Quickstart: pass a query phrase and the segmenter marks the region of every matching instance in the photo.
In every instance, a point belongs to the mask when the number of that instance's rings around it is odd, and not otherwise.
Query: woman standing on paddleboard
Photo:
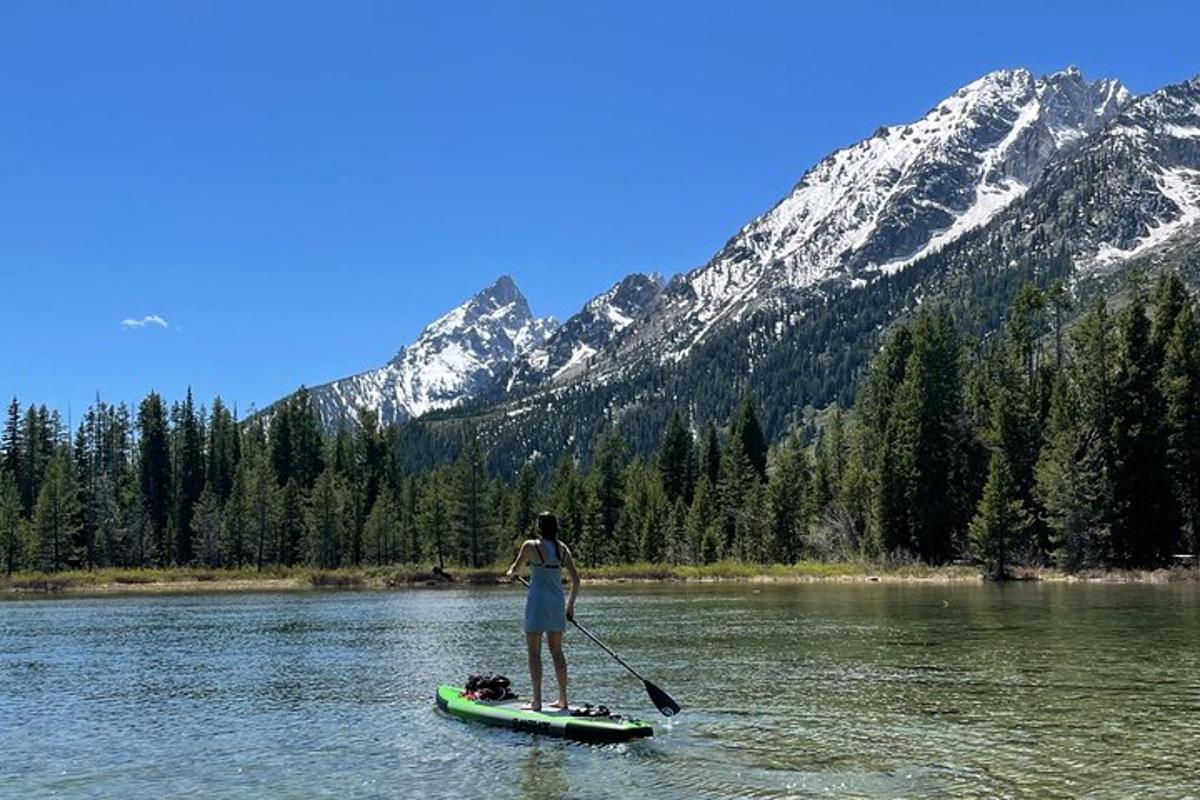
[[[535,519],[538,538],[525,541],[507,574],[510,579],[525,564],[530,564],[531,572],[525,608],[524,622],[530,673],[533,688],[532,701],[527,708],[540,712],[542,704],[542,673],[541,642],[544,633],[553,660],[559,689],[559,700],[550,707],[560,709],[568,709],[567,688],[567,666],[562,646],[566,622],[574,617],[574,605],[580,586],[580,577],[569,548],[558,540],[558,520],[553,514],[544,511]],[[569,596],[564,596],[561,573],[565,566],[572,581]]]

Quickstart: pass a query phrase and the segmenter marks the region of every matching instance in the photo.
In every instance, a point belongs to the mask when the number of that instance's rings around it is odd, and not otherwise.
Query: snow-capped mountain
[[[634,273],[625,277],[611,288],[585,304],[582,310],[570,318],[547,339],[544,346],[528,353],[514,362],[512,374],[507,383],[507,390],[531,387],[547,382],[567,380],[585,371],[591,360],[614,340],[618,335],[647,314],[660,296],[662,283],[658,275]]]
[[[1200,77],[1133,100],[1118,84],[1087,84],[1072,70],[1035,81],[1046,117],[1032,125],[1047,134],[1029,134],[1025,155],[1050,145],[1059,149],[1033,173],[1026,171],[1033,162],[1014,157],[993,182],[976,187],[976,196],[1009,179],[1025,184],[983,222],[951,238],[932,234],[914,253],[888,261],[855,261],[862,247],[834,260],[832,271],[808,283],[792,281],[786,257],[763,265],[754,255],[771,240],[753,238],[771,214],[750,224],[707,266],[672,281],[647,316],[629,327],[612,349],[594,358],[586,378],[516,396],[481,426],[500,468],[516,468],[534,451],[551,463],[564,452],[580,453],[615,421],[634,453],[651,453],[672,411],[681,410],[698,423],[727,420],[742,392],[751,391],[761,404],[769,435],[780,436],[795,428],[798,409],[850,402],[856,376],[862,375],[890,326],[925,301],[947,296],[976,336],[987,336],[1018,287],[1031,280],[1045,286],[1064,280],[1085,309],[1087,298],[1121,290],[1126,268],[1178,268],[1194,288],[1200,281],[1200,139]],[[741,270],[757,283],[728,285],[746,292],[707,296],[698,291],[713,269]],[[1095,116],[1108,121],[1089,133],[1091,125],[1067,124],[1088,110],[1077,98],[1080,86],[1095,100]],[[711,328],[697,314],[707,298],[714,302]],[[730,256],[740,243],[742,260]],[[876,231],[863,241],[883,240]]]
[[[880,127],[872,137],[828,156],[802,177],[790,194],[769,211],[744,227],[711,261],[668,288],[658,309],[630,339],[633,344],[650,344],[660,358],[677,359],[708,332],[783,293],[855,285],[881,274],[895,272],[985,223],[1029,189],[1047,167],[1111,122],[1133,97],[1116,79],[1087,82],[1076,68],[1037,78],[1025,69],[995,71],[963,87],[912,123]]]
[[[480,293],[426,327],[412,344],[403,348],[385,366],[313,388],[310,395],[324,426],[334,427],[343,420],[353,421],[359,407],[377,410],[382,424],[404,421],[431,411],[451,408],[489,389],[513,360],[541,347],[558,325],[552,318],[538,319],[532,315],[527,301],[510,276],[505,275]]]
[[[739,231],[709,263],[662,286],[655,277],[633,274],[597,297],[558,329],[534,319],[509,279],[434,324],[385,368],[314,389],[326,425],[361,405],[378,409],[385,423],[475,400],[465,411],[485,438],[495,466],[516,469],[533,451],[548,462],[586,446],[616,421],[635,453],[650,453],[672,410],[685,410],[693,420],[726,421],[742,391],[755,393],[773,436],[791,429],[798,409],[847,399],[878,345],[878,337],[921,302],[947,292],[983,334],[1023,281],[1068,281],[1080,296],[1110,291],[1109,277],[1129,266],[1181,266],[1187,279],[1200,284],[1200,179],[1200,77],[1135,99],[1116,81],[1085,82],[1076,69],[1037,78],[1022,69],[993,73],[961,89],[916,123],[881,128],[872,138],[829,156],[810,170],[783,201]],[[454,415],[412,432],[456,431],[462,419]]]

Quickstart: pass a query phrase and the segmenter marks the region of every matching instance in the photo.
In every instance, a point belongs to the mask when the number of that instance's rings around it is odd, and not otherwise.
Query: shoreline
[[[21,573],[0,576],[0,600],[23,597],[249,593],[254,592],[300,592],[342,590],[387,590],[506,586],[503,568],[464,569],[451,571],[452,580],[435,570],[401,566],[352,568],[332,570],[271,568],[266,570],[210,570],[187,568],[149,569],[113,569],[52,573]],[[793,565],[757,565],[723,562],[705,566],[667,566],[640,564],[604,567],[583,571],[584,585],[691,583],[695,584],[740,583],[788,585],[815,583],[968,585],[988,582],[973,566],[888,565],[839,562],[803,562]],[[1200,583],[1200,569],[1193,567],[1151,570],[1094,570],[1071,574],[1052,569],[1026,568],[1014,570],[1013,583],[1127,584]]]

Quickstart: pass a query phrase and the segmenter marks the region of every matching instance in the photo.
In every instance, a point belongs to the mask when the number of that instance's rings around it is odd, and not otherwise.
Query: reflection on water
[[[570,787],[566,771],[568,766],[566,754],[559,748],[551,746],[543,747],[540,740],[531,744],[527,752],[519,758],[519,783],[524,797],[565,797],[569,793]],[[496,775],[496,771],[503,773],[506,765],[494,763],[489,759],[479,765],[486,771]]]
[[[587,587],[579,611],[593,629],[681,701],[685,713],[671,722],[656,717],[656,737],[628,745],[592,747],[475,726],[434,713],[434,685],[481,671],[501,671],[525,684],[519,593],[507,589],[19,601],[0,603],[0,795],[7,797],[592,797],[893,797],[1200,796],[1200,610],[1200,590],[1193,586],[721,586]],[[653,716],[641,686],[581,637],[568,635],[576,698]]]

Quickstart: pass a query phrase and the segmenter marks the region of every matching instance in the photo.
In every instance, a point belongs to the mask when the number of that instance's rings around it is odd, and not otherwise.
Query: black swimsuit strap
[[[531,564],[531,566],[535,566],[549,568],[561,568],[561,560],[557,557],[559,554],[557,543],[555,546],[556,556],[556,563],[552,564],[548,563],[542,551],[540,542],[535,542],[535,548],[537,552],[540,564]]]

